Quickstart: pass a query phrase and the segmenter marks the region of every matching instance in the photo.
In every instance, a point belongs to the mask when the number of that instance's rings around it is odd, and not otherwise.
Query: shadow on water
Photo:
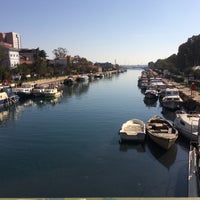
[[[176,117],[175,111],[164,108],[163,107],[161,112],[164,118],[172,122],[174,122],[174,120]]]
[[[147,143],[148,145],[148,147],[153,156],[165,167],[169,170],[170,168],[174,163],[176,159],[177,154],[177,150],[178,148],[176,142],[169,150],[165,150],[161,148],[152,141],[153,140],[148,139]]]

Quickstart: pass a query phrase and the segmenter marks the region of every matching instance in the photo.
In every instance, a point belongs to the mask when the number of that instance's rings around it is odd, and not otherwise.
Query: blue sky
[[[5,0],[0,0],[1,9],[0,13],[1,23],[1,28],[0,32],[16,32],[21,34],[22,44],[23,48],[39,48],[46,51],[49,58],[54,58],[52,52],[54,48],[62,47],[67,49],[69,55],[73,56],[77,55],[84,57],[93,62],[108,62],[115,63],[115,59],[118,64],[146,64],[151,61],[155,62],[158,59],[163,59],[168,57],[173,54],[178,52],[178,47],[190,37],[200,34],[200,0],[102,0]]]

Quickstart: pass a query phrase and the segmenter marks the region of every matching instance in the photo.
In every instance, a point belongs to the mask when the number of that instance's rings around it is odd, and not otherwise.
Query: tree
[[[0,66],[1,68],[4,63],[8,58],[8,54],[4,52],[6,51],[1,47],[0,48]]]
[[[38,56],[41,57],[39,58],[45,60],[47,56],[46,52],[43,50],[39,50]]]
[[[88,73],[92,71],[93,71],[93,64],[92,62],[87,60],[86,58],[78,56],[77,54],[76,57],[75,55],[72,61],[72,69],[77,71],[79,73]]]
[[[186,68],[195,66],[200,65],[200,35],[196,36],[194,36],[188,39],[188,41],[179,46],[179,48],[177,56],[178,57],[177,60],[178,62],[177,67],[182,68]]]
[[[63,58],[65,58],[67,56],[67,52],[68,52],[66,48],[58,47],[58,48],[53,50],[52,53],[55,55],[56,59]]]
[[[40,50],[38,47],[36,53],[35,57],[35,61],[33,65],[32,73],[35,73],[40,77],[44,76],[47,70],[47,63],[46,58],[47,56],[45,51],[44,50]]]
[[[39,50],[41,49],[37,48],[35,54],[34,53],[34,58],[35,62],[39,60],[46,60],[47,55],[45,51],[43,50]]]

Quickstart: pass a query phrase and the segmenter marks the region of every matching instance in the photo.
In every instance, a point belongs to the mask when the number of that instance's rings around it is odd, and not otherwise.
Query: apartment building
[[[17,67],[18,64],[20,64],[20,60],[19,51],[21,48],[21,38],[20,34],[14,32],[10,32],[6,33],[1,32],[0,35],[0,47],[3,51],[5,55],[5,57],[4,58],[0,58],[1,62],[1,66],[2,65],[6,67],[13,68]]]
[[[0,35],[0,42],[7,43],[13,46],[12,47],[12,48],[17,49],[21,49],[21,38],[20,34],[14,32],[10,32],[6,33],[1,32]]]

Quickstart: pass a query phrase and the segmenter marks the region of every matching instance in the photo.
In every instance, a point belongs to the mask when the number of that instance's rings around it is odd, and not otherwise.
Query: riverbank
[[[63,76],[48,78],[40,79],[33,81],[29,81],[26,83],[31,84],[33,83],[38,84],[46,84],[59,83],[63,82],[65,79],[69,77],[69,75],[65,75],[67,76]],[[122,72],[118,70],[113,70],[111,71],[96,73],[97,74],[103,74],[105,76],[114,74]],[[70,77],[73,77],[75,79],[79,76],[81,75],[79,74],[75,75],[70,75]],[[91,74],[89,75],[93,76],[96,74]]]

